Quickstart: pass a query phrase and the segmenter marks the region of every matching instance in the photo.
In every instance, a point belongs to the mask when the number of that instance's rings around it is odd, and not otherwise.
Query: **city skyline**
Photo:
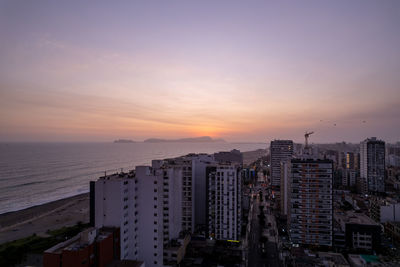
[[[290,139],[302,143],[305,130],[316,131],[310,141],[315,143],[343,141],[358,143],[368,137],[375,136],[388,142],[397,142],[400,131],[400,77],[400,36],[398,32],[400,3],[396,1],[340,1],[325,3],[313,1],[290,3],[256,2],[246,3],[222,1],[218,2],[120,3],[55,3],[48,1],[27,2],[17,1],[0,1],[0,34],[0,141],[110,141],[121,138],[140,140],[152,137],[165,138],[180,138],[206,135],[231,141],[261,141],[277,139]]]

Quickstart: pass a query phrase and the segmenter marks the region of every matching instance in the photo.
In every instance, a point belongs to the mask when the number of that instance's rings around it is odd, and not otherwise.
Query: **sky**
[[[205,135],[233,142],[240,141],[264,142],[273,139],[291,139],[303,142],[305,131],[315,131],[311,138],[311,142],[358,142],[370,136],[375,136],[388,142],[400,141],[400,1],[347,1],[106,1],[41,1],[0,0],[0,142],[29,141],[39,142],[110,141],[121,138],[140,140],[148,138],[179,138]]]

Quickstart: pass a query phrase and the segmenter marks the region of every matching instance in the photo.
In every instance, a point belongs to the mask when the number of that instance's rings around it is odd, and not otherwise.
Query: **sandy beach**
[[[80,221],[84,223],[89,223],[89,193],[79,195],[36,206],[18,211],[0,214],[0,244],[17,239],[23,238],[35,234],[42,236],[46,236],[47,230],[52,230],[61,228],[65,226],[72,226],[76,224]]]

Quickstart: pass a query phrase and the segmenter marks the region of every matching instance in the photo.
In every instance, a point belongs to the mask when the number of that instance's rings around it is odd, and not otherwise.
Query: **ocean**
[[[0,143],[0,214],[14,211],[84,193],[89,191],[89,181],[95,180],[106,172],[110,174],[121,170],[128,171],[139,165],[150,165],[153,159],[161,159],[185,155],[189,153],[212,153],[220,151],[228,151],[234,149],[238,149],[243,152],[266,148],[266,144],[258,143]]]

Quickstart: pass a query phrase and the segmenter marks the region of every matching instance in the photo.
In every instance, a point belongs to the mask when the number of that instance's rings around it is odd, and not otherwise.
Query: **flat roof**
[[[87,229],[86,229],[79,233],[75,236],[63,242],[59,243],[52,247],[46,250],[45,252],[50,253],[60,253],[64,250],[68,250],[75,251],[82,249],[90,245],[87,241],[84,240],[84,235],[96,229],[95,227],[91,227]],[[100,241],[110,236],[116,228],[101,228],[98,232],[96,236],[95,241]]]
[[[334,213],[334,217],[341,225],[343,230],[345,224],[356,224],[371,225],[375,225],[379,226],[379,224],[373,220],[373,219],[362,213],[357,213],[350,211],[346,212],[336,212]]]
[[[336,264],[345,265],[349,265],[349,264],[342,254],[338,253],[326,252],[319,252],[318,254],[320,258],[334,262]]]
[[[122,172],[120,173],[116,173],[109,175],[99,177],[99,180],[113,180],[130,179],[135,178],[135,171],[131,170],[130,172],[126,173]]]

